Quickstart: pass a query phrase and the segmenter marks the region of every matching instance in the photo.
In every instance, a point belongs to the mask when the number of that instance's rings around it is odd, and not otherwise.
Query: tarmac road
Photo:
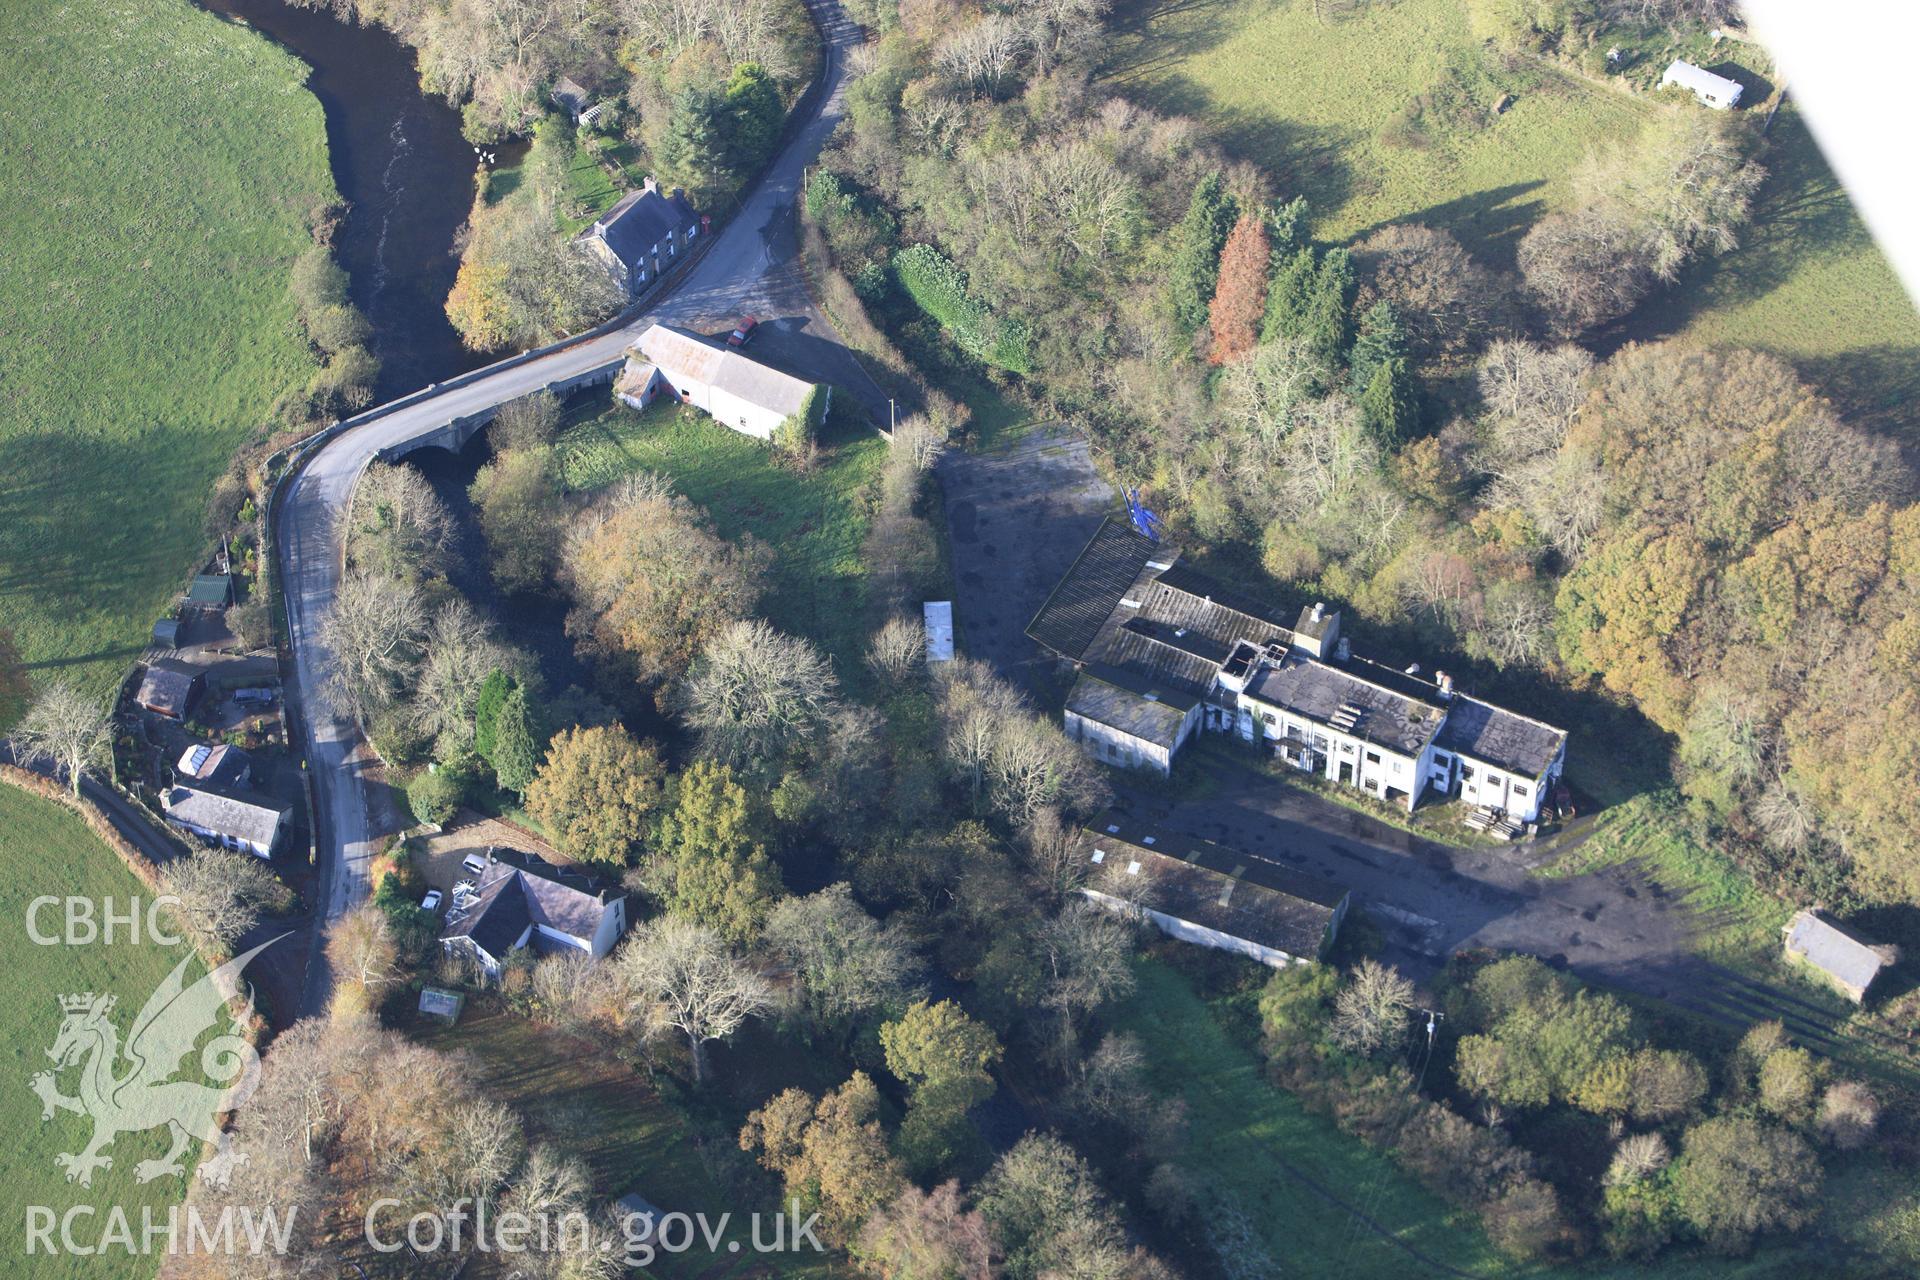
[[[856,396],[876,421],[884,421],[885,397],[859,368],[807,295],[797,265],[798,239],[793,209],[805,173],[842,117],[848,53],[863,37],[834,0],[807,0],[825,42],[822,81],[803,108],[813,114],[790,133],[787,145],[697,262],[642,313],[620,327],[502,370],[479,371],[427,396],[396,402],[397,406],[339,434],[310,457],[284,494],[275,528],[293,659],[287,694],[302,727],[315,793],[314,831],[318,849],[316,921],[302,1006],[307,1014],[323,1011],[331,984],[323,953],[326,927],[365,897],[375,832],[364,774],[370,758],[351,725],[335,718],[323,684],[330,657],[320,637],[339,582],[343,557],[337,523],[360,472],[377,453],[555,383],[616,361],[646,326],[663,321],[703,332],[723,331],[743,312],[760,317],[764,334],[755,340],[756,355],[818,380],[832,381]]]

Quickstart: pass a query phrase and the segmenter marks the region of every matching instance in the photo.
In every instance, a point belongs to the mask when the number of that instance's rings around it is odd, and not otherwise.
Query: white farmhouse
[[[1168,772],[1179,749],[1198,731],[1232,732],[1248,742],[1260,741],[1290,766],[1415,809],[1424,795],[1454,796],[1516,823],[1534,822],[1564,766],[1566,732],[1459,692],[1444,672],[1429,680],[1352,655],[1336,612],[1318,603],[1293,614],[1242,595],[1179,562],[1179,552],[1142,536],[1123,521],[1108,519],[1093,537],[1028,628],[1029,636],[1080,669],[1064,709],[1064,730],[1103,762]]]
[[[1665,69],[1659,87],[1663,89],[1676,84],[1692,92],[1702,104],[1720,110],[1727,110],[1737,105],[1743,88],[1739,83],[1677,58]]]
[[[706,412],[717,421],[743,433],[766,441],[786,419],[807,412],[821,419],[830,405],[831,389],[801,380],[759,363],[734,350],[667,326],[653,325],[641,337],[629,353],[627,364],[615,384],[615,394],[625,403],[642,410],[663,393]]]
[[[168,789],[162,797],[162,807],[169,822],[208,841],[264,859],[270,859],[291,820],[291,809],[279,801],[249,792],[198,786],[177,785]]]
[[[505,960],[512,952],[531,947],[539,954],[577,954],[598,959],[606,955],[626,931],[625,895],[569,868],[560,867],[535,855],[491,850],[476,883],[457,887],[441,938],[444,950],[467,953],[489,977],[498,977]]]

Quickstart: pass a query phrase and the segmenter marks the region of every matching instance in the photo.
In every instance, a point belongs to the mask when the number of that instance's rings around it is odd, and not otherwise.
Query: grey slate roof
[[[656,324],[643,333],[635,346],[640,358],[657,366],[670,382],[683,373],[690,380],[726,391],[749,403],[787,417],[799,413],[814,385],[751,359],[733,349],[710,343],[692,334]]]
[[[520,873],[511,868],[502,868],[503,874],[498,874],[478,886],[476,896],[460,919],[449,924],[443,932],[442,939],[468,938],[496,960],[504,959],[532,922],[526,896],[519,883]]]
[[[1066,710],[1118,730],[1130,736],[1171,750],[1187,713],[1199,699],[1190,692],[1170,686],[1157,686],[1126,670],[1095,663],[1080,674],[1068,696]]]
[[[595,222],[588,234],[595,235],[629,268],[651,265],[647,259],[653,248],[666,240],[670,232],[682,232],[698,223],[698,215],[682,193],[667,195],[657,190],[642,190],[626,195]]]
[[[1440,748],[1468,756],[1525,777],[1539,777],[1557,757],[1567,736],[1565,731],[1464,695],[1456,695],[1449,704],[1447,719],[1436,743]]]
[[[1091,823],[1081,836],[1083,857],[1090,862],[1095,850],[1105,850],[1102,866],[1117,863],[1122,875],[1128,861],[1137,861],[1151,885],[1144,905],[1167,915],[1297,957],[1317,958],[1328,927],[1349,892],[1344,886],[1303,874],[1254,855],[1164,829],[1110,811]]]
[[[176,785],[167,792],[163,805],[169,816],[179,822],[264,848],[270,847],[287,807],[270,798],[245,792]]]
[[[1867,942],[1852,931],[1809,910],[1802,910],[1791,920],[1787,931],[1786,948],[1844,984],[1863,991],[1872,983],[1886,962]]]
[[[1331,725],[1344,709],[1356,712],[1349,727],[1341,727],[1341,731],[1410,756],[1418,754],[1439,727],[1443,712],[1439,706],[1389,690],[1337,667],[1291,652],[1278,665],[1260,668],[1247,686],[1247,696],[1317,723]]]
[[[585,88],[568,76],[562,76],[554,83],[551,93],[552,99],[576,118],[589,105],[590,95]]]
[[[501,958],[529,925],[542,926],[588,943],[593,939],[607,910],[623,896],[616,889],[602,896],[603,887],[590,876],[547,862],[535,855],[505,849],[476,884],[477,897],[468,913],[443,931],[442,938],[469,936],[495,958]]]
[[[1433,682],[1354,656],[1335,663],[1313,658],[1297,636],[1324,642],[1335,625],[1336,612],[1287,611],[1234,590],[1180,561],[1178,549],[1150,541],[1120,518],[1105,519],[1026,630],[1037,643],[1086,667],[1068,700],[1068,709],[1159,745],[1171,745],[1179,720],[1168,713],[1209,697],[1221,665],[1242,640],[1266,656],[1246,689],[1247,696],[1408,755],[1417,755],[1439,729],[1441,745],[1526,777],[1539,777],[1559,754],[1566,732],[1460,694],[1447,701]]]

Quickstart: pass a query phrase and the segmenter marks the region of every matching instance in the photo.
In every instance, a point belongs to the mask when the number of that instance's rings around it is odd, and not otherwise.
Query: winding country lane
[[[746,311],[810,338],[809,376],[846,385],[872,410],[877,393],[806,295],[798,267],[794,207],[803,176],[842,117],[848,53],[864,38],[835,0],[806,0],[824,40],[821,80],[800,106],[809,115],[790,132],[787,144],[701,258],[640,313],[619,326],[529,359],[478,371],[360,416],[308,457],[281,497],[276,523],[277,554],[286,604],[292,660],[288,695],[298,710],[314,792],[313,819],[317,852],[316,922],[303,1002],[305,1013],[322,1012],[331,986],[323,950],[327,927],[366,896],[372,846],[364,752],[353,726],[335,718],[323,685],[330,657],[320,638],[338,586],[343,552],[338,520],[361,470],[377,455],[439,431],[446,424],[615,362],[646,326],[663,321],[706,330]]]

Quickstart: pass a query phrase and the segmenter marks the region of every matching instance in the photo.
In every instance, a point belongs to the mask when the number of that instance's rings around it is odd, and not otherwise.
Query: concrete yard
[[[1023,437],[1004,449],[981,453],[949,452],[937,467],[945,498],[957,598],[954,619],[961,653],[987,662],[1032,693],[1041,687],[1040,674],[1054,665],[1024,633],[1028,623],[1106,515],[1117,510],[1115,491],[1094,470],[1085,440],[1060,430],[1042,430]]]

